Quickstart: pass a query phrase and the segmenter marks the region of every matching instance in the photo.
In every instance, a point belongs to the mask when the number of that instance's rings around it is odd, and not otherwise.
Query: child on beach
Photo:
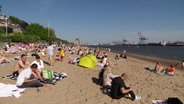
[[[174,74],[174,70],[175,70],[173,66],[171,64],[170,67],[169,66],[167,74],[173,76]]]
[[[61,48],[58,49],[59,53],[61,62],[62,61],[63,61],[65,54],[64,50]]]

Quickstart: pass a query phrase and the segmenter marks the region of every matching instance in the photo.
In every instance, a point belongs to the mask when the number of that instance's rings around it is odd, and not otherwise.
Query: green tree
[[[9,16],[9,20],[14,24],[21,24],[21,20],[16,17],[12,16]]]
[[[46,40],[51,41],[57,40],[55,39],[58,37],[56,37],[54,29],[50,28],[45,28],[46,32],[47,30],[48,39]]]
[[[28,35],[34,35],[39,36],[41,40],[47,40],[48,38],[47,32],[45,28],[41,25],[37,23],[33,23],[28,26],[26,28],[23,32],[23,34]]]
[[[10,38],[12,42],[22,42],[24,39],[24,35],[20,33],[13,33],[13,34],[9,36],[9,40]]]
[[[0,28],[0,34],[5,34],[5,30],[2,28]]]
[[[21,42],[28,43],[32,42],[36,42],[40,41],[40,37],[35,35],[24,35],[24,40]]]

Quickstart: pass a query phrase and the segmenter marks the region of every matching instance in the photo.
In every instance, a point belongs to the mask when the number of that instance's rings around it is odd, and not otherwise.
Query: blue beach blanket
[[[0,64],[0,66],[4,66],[10,64],[9,62],[4,62]]]
[[[158,72],[154,69],[152,69],[148,67],[145,68],[145,69],[151,72],[161,75],[165,75],[167,73],[163,72]]]

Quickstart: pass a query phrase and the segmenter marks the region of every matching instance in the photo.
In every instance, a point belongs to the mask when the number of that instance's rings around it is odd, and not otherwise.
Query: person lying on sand
[[[5,57],[0,57],[0,64],[2,64],[4,62],[12,63],[13,62],[9,59]]]

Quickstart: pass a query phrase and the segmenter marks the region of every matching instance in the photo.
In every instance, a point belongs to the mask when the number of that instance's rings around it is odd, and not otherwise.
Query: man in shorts
[[[27,55],[26,54],[22,54],[20,60],[18,60],[18,61],[15,65],[15,67],[13,71],[13,77],[17,77],[18,75],[22,70],[27,68],[31,66],[30,65],[27,61]]]

